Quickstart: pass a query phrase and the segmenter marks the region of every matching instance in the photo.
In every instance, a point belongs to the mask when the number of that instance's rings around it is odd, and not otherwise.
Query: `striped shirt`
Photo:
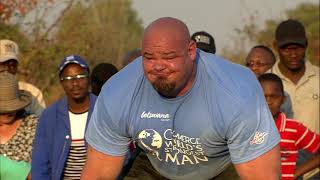
[[[64,177],[63,179],[67,180],[76,179],[80,179],[81,174],[86,160],[86,147],[84,139],[84,136],[87,118],[88,112],[83,113],[79,114],[75,114],[69,111],[69,115],[71,131],[71,137],[72,139],[71,144],[66,163],[64,169]]]
[[[82,140],[72,140],[71,146],[70,149],[65,166],[64,173],[64,179],[67,180],[76,179],[80,179],[81,173],[85,163],[86,159],[86,149],[85,142],[82,138]]]
[[[284,113],[280,113],[276,121],[276,125],[280,133],[281,140],[280,142],[281,154],[282,176],[282,180],[292,180],[294,176],[296,165],[297,156],[300,149],[304,149],[312,153],[314,153],[318,151],[320,144],[320,137],[316,134],[308,129],[303,124],[291,119],[287,119]]]

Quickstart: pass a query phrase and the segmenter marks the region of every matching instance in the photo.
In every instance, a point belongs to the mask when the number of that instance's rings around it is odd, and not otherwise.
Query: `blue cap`
[[[71,63],[73,63],[77,64],[86,69],[89,71],[89,66],[84,59],[83,59],[79,56],[75,55],[71,55],[66,57],[61,61],[61,62],[59,66],[59,72],[61,73],[62,71],[66,66],[67,65]]]

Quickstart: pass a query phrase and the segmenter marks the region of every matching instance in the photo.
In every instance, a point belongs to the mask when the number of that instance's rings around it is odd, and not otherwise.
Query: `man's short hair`
[[[273,51],[268,47],[264,45],[257,45],[253,47],[252,48],[250,51],[250,52],[255,49],[262,49],[269,53],[270,54],[272,58],[274,63],[276,62],[276,57]]]
[[[118,72],[118,70],[114,65],[107,63],[101,63],[97,65],[96,65],[92,71],[91,76],[91,81],[100,85],[102,85],[111,77]]]
[[[198,31],[200,32],[195,32],[191,37],[191,39],[195,41],[197,45],[197,49],[198,48],[206,52],[210,53],[215,54],[216,51],[215,42],[214,38],[208,33],[204,31]]]
[[[304,47],[307,47],[307,39],[305,29],[303,25],[303,24],[296,20],[292,19],[288,19],[288,20],[281,22],[277,27],[275,33],[275,37],[277,44],[278,47],[281,48],[289,44],[296,44],[300,45]]]
[[[267,73],[260,75],[258,78],[259,82],[262,83],[260,82],[265,82],[269,81],[270,82],[274,82],[278,84],[282,92],[283,93],[284,93],[284,89],[282,81],[280,77],[275,74],[271,73]]]

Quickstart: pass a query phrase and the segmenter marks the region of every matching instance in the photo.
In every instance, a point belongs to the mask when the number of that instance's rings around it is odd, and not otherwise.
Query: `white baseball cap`
[[[0,40],[0,62],[4,62],[13,59],[19,61],[18,56],[19,50],[18,46],[14,41],[3,39],[4,40]]]

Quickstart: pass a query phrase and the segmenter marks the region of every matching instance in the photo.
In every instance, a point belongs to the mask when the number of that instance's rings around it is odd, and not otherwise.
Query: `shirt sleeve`
[[[103,96],[99,96],[96,102],[95,107],[92,114],[91,119],[88,125],[87,131],[85,136],[86,140],[93,148],[102,153],[114,156],[124,156],[128,150],[128,146],[130,141],[130,138],[126,136],[124,132],[122,132],[124,128],[120,126],[120,120],[115,118],[111,117],[104,102]]]
[[[298,123],[297,121],[297,139],[296,144],[299,149],[304,149],[312,153],[314,153],[318,151],[320,144],[320,136],[310,130],[301,123]]]
[[[256,158],[269,151],[280,142],[280,136],[276,127],[275,123],[266,103],[262,94],[262,92],[258,92],[255,96],[250,98],[245,105],[242,106],[237,115],[231,123],[229,128],[227,132],[227,142],[232,161],[234,164],[238,164],[246,162]]]

